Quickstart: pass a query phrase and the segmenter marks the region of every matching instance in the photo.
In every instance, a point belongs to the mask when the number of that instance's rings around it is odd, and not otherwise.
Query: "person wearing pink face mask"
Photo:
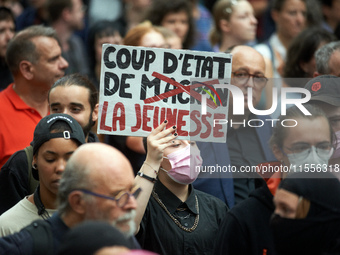
[[[198,148],[195,143],[187,140],[178,140],[175,126],[165,129],[167,121],[164,121],[161,125],[151,132],[147,139],[147,155],[144,163],[135,180],[136,184],[142,188],[142,192],[137,200],[138,204],[137,212],[135,220],[137,228],[137,233],[136,237],[143,249],[149,250],[163,255],[170,254],[213,254],[214,242],[221,222],[227,214],[227,206],[221,200],[203,192],[194,189],[191,183],[195,181],[199,173],[194,170],[202,164],[202,159]]]

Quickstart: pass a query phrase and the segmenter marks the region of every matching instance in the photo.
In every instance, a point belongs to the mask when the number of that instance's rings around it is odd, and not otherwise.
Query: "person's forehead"
[[[295,194],[291,192],[281,188],[282,189],[278,189],[276,193],[274,198],[274,202],[281,202],[292,203],[296,203],[298,199],[298,196]]]
[[[263,58],[259,53],[252,49],[247,49],[243,48],[239,50],[238,50],[233,53],[232,68],[233,71],[240,69],[246,69],[252,72],[253,73],[259,72],[264,73],[265,71],[265,63]]]
[[[291,128],[287,128],[286,135],[283,139],[283,144],[288,147],[299,143],[308,143],[312,145],[315,145],[321,142],[329,142],[331,139],[330,134],[330,130],[328,120],[323,116],[319,116],[311,119],[309,118],[296,118],[297,125]]]
[[[55,38],[46,36],[35,36],[37,37],[33,37],[31,40],[34,44],[38,53],[39,53],[40,57],[44,57],[47,58],[61,53],[61,49],[59,45],[57,40]]]
[[[50,103],[52,103],[52,101],[57,101],[61,99],[65,100],[69,98],[73,99],[77,98],[78,100],[85,101],[82,103],[90,103],[89,100],[89,89],[86,88],[82,86],[74,85],[68,85],[66,86],[58,86],[54,88],[51,89],[50,94]],[[73,95],[70,97],[65,97],[65,93],[67,95]]]
[[[302,8],[306,9],[306,6],[305,1],[299,0],[285,0],[283,4],[282,3],[282,7],[281,11],[286,11],[288,9],[293,9],[297,7],[304,7]]]
[[[5,28],[9,26],[11,26],[13,29],[15,25],[13,20],[11,19],[6,19],[4,20],[0,20],[0,29]]]
[[[97,188],[107,193],[113,194],[113,193],[125,190],[130,190],[134,185],[134,180],[132,171],[133,170],[123,166],[118,167],[114,167],[108,165],[100,167],[95,171],[94,170],[92,179],[98,184]]]
[[[233,6],[233,12],[236,11],[244,11],[245,8],[247,10],[250,9],[252,10],[253,9],[251,5],[248,1],[240,0],[242,1],[238,1],[236,5]]]
[[[44,154],[61,154],[66,153],[73,152],[78,146],[77,142],[73,139],[65,139],[61,137],[56,137],[58,138],[53,138],[43,143],[39,149],[40,152]]]
[[[88,157],[88,165],[91,169],[91,174],[93,179],[104,189],[109,189],[111,192],[119,190],[129,189],[133,186],[134,182],[134,177],[132,168],[128,160],[124,156],[119,153],[111,151],[98,149],[97,151],[90,153],[84,154],[84,156]],[[114,163],[112,160],[114,157]]]
[[[141,46],[148,47],[160,47],[165,44],[165,40],[163,36],[159,32],[153,31],[151,31],[147,33],[141,38]]]
[[[339,106],[335,106],[328,104],[324,104],[324,107],[321,107],[325,113],[326,113],[327,117],[332,117],[339,116],[340,118],[340,108]]]

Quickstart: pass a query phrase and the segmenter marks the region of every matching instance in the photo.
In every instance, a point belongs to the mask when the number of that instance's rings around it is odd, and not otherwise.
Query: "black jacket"
[[[14,153],[5,164],[1,169],[0,174],[0,215],[12,207],[22,199],[26,196],[31,195],[30,188],[30,184],[28,178],[28,165],[26,153],[23,149]],[[93,132],[89,132],[88,142],[99,142],[98,137]]]
[[[274,211],[273,197],[264,180],[259,178],[255,180],[256,189],[252,192],[248,198],[237,205],[230,210],[220,227],[220,230],[215,245],[215,250],[214,254],[233,255],[260,255],[264,254],[271,255],[276,254],[272,234],[269,225],[270,218]]]

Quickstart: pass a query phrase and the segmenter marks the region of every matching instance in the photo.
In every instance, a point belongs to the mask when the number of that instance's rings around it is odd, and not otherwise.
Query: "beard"
[[[128,238],[134,235],[136,230],[136,225],[134,221],[136,214],[136,210],[131,210],[131,211],[121,216],[115,220],[111,222],[111,225],[118,229]],[[122,230],[119,226],[120,223],[126,221],[128,222],[126,224],[130,227],[126,230]]]
[[[89,119],[89,120],[86,126],[82,128],[83,130],[83,132],[86,139],[88,135],[95,123],[92,119],[92,114],[91,112]]]
[[[102,210],[98,210],[95,205],[89,205],[86,209],[85,217],[84,220],[100,220],[105,221],[112,225],[114,227],[119,230],[128,238],[134,235],[136,230],[136,225],[134,221],[136,214],[136,210],[131,210],[123,215],[114,220],[110,220],[110,212],[106,212]],[[121,228],[121,224],[122,222],[126,222],[124,226],[128,225],[128,229],[123,229]]]

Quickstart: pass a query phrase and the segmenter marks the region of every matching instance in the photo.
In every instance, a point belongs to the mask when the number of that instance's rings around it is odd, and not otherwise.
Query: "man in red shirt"
[[[47,97],[50,89],[54,82],[64,75],[64,70],[68,67],[68,63],[61,55],[61,51],[55,31],[51,28],[40,26],[32,26],[16,34],[8,46],[6,54],[6,59],[10,70],[14,79],[14,83],[10,85],[0,93],[0,168],[4,164],[13,153],[28,146],[33,139],[32,135],[35,127],[40,120],[49,113],[49,107]]]

